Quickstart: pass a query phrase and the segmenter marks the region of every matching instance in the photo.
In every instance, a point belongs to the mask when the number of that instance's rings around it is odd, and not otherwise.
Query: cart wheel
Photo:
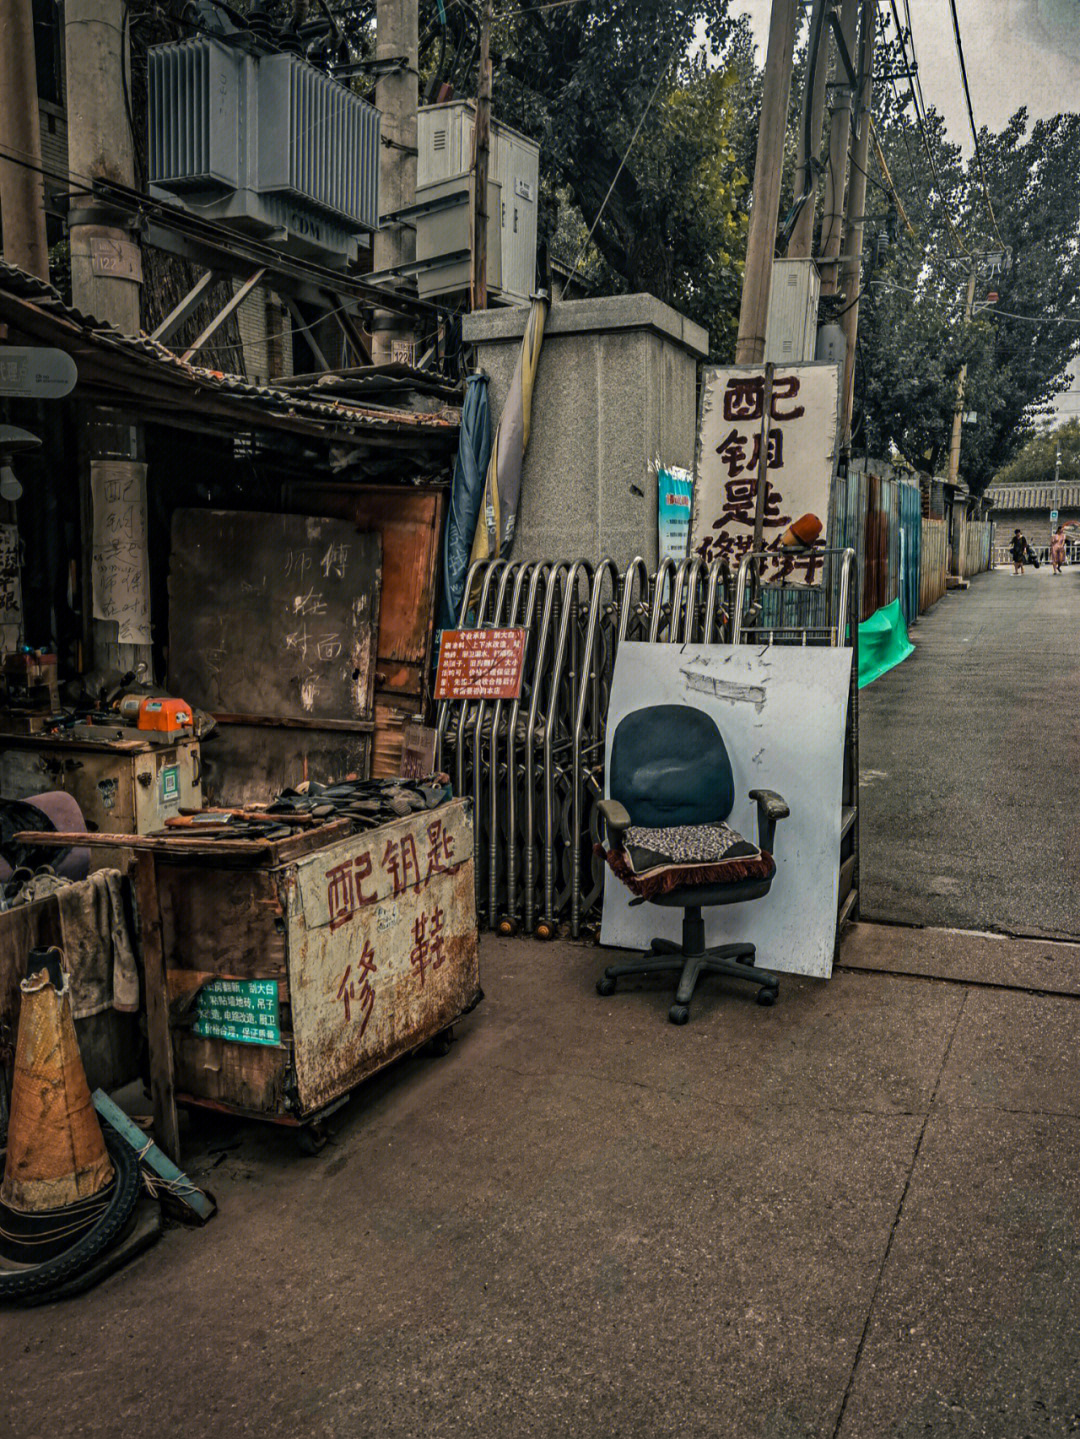
[[[323,1124],[317,1121],[300,1126],[297,1132],[297,1141],[300,1152],[307,1157],[315,1157],[325,1146],[329,1137],[328,1132]]]
[[[537,924],[535,931],[535,937],[542,940],[551,940],[556,936],[557,926],[552,922],[542,919]]]
[[[499,921],[498,928],[498,933],[502,936],[507,937],[511,937],[517,934],[519,926],[517,920],[511,917],[504,917]]]
[[[430,1051],[433,1057],[444,1057],[449,1053],[454,1040],[453,1026],[449,1026],[433,1037],[430,1043]]]

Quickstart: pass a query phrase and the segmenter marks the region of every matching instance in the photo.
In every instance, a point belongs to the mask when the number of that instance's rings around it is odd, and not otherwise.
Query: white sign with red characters
[[[753,544],[758,479],[763,432],[768,431],[763,549],[781,551],[780,538],[792,523],[808,513],[818,516],[823,526],[821,537],[807,554],[783,554],[763,568],[763,577],[812,584],[821,580],[822,563],[814,551],[825,547],[830,489],[835,460],[839,367],[831,364],[807,364],[775,369],[767,427],[764,423],[766,381],[763,367],[714,368],[704,371],[690,549],[707,563],[726,555],[734,571]]]
[[[401,1052],[405,1053],[444,1028],[466,1010],[479,992],[471,809],[467,801],[456,800],[342,840],[296,861],[296,882],[285,903],[291,974],[289,1000],[298,1094],[306,1112],[323,1105]]]

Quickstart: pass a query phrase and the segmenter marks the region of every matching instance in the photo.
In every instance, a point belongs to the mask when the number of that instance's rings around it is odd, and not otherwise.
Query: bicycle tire
[[[130,1218],[139,1195],[141,1174],[138,1156],[128,1143],[107,1125],[103,1125],[103,1136],[116,1172],[116,1180],[111,1203],[93,1228],[66,1252],[39,1265],[15,1271],[0,1272],[0,1302],[16,1302],[25,1299],[39,1300],[48,1296],[49,1292],[67,1284],[92,1263],[95,1258],[117,1240]]]

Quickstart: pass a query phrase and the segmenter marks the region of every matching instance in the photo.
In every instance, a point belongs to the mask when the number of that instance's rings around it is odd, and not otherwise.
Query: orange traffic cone
[[[0,1202],[10,1209],[29,1213],[60,1208],[96,1195],[112,1181],[114,1173],[91,1098],[74,1031],[67,974],[61,970],[62,954],[56,949],[31,952],[29,976],[21,983],[22,1000],[14,1065],[6,1163],[0,1191]]]

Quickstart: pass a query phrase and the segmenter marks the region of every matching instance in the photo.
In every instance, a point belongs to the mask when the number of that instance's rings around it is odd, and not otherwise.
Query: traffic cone
[[[0,1202],[12,1210],[31,1213],[62,1208],[96,1195],[112,1181],[114,1173],[91,1097],[75,1036],[67,974],[63,973],[61,951],[55,949],[30,951],[27,978],[21,982],[22,999],[14,1064],[6,1163],[0,1191]]]

